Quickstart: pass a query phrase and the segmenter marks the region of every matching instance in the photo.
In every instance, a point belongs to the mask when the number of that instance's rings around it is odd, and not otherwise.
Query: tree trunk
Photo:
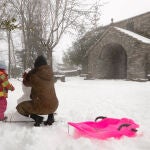
[[[48,48],[47,57],[47,61],[50,66],[52,69],[53,72],[53,65],[52,61],[53,63],[52,58],[52,49],[50,48]]]
[[[10,79],[11,75],[11,40],[10,35],[11,31],[9,29],[7,32],[8,46],[8,76]]]

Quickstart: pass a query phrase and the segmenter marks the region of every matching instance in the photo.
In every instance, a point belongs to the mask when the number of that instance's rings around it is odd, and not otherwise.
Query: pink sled
[[[72,135],[76,138],[82,137],[93,138],[104,140],[108,139],[109,138],[115,138],[120,139],[122,136],[135,137],[137,132],[137,127],[138,129],[139,125],[135,123],[132,119],[124,118],[119,119],[115,118],[111,118],[101,117],[102,116],[98,117],[97,116],[96,121],[90,121],[82,122],[78,123],[68,122],[69,125],[74,127],[74,135]],[[99,121],[97,121],[99,119],[103,119]]]

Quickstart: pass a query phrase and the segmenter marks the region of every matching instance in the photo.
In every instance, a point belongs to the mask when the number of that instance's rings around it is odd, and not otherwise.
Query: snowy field
[[[59,101],[59,107],[55,116],[56,121],[52,126],[48,126],[34,127],[32,123],[25,124],[23,123],[0,123],[0,150],[150,150],[150,82],[140,82],[117,80],[83,80],[83,78],[77,77],[71,77],[66,79],[66,82],[62,82],[58,81],[55,85],[56,91]],[[68,132],[68,127],[67,122],[73,122],[92,121],[99,115],[110,117],[118,118],[127,117],[132,119],[141,126],[138,131],[138,136],[134,137],[135,138],[124,137],[119,140],[113,138],[106,140],[100,140],[83,138],[75,139]],[[15,86],[16,90],[9,93],[8,103],[8,107],[6,115],[11,116],[16,112],[15,108],[17,104],[17,100],[23,95],[21,82],[15,79],[11,79],[12,84]]]

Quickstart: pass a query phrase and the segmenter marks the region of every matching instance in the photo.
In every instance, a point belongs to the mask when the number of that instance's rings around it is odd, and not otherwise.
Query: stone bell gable
[[[88,73],[90,73],[91,77],[103,79],[147,79],[148,74],[150,74],[150,39],[134,32],[134,29],[133,31],[125,29],[118,27],[114,25],[108,27],[101,37],[89,50],[87,54],[88,64]],[[150,21],[149,23],[149,28],[150,26]],[[147,28],[148,30],[148,26],[147,24]]]

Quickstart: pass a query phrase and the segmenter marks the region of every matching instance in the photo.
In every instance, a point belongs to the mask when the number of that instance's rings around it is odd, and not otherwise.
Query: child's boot
[[[6,121],[8,117],[6,115],[4,118],[0,118],[0,121]]]

